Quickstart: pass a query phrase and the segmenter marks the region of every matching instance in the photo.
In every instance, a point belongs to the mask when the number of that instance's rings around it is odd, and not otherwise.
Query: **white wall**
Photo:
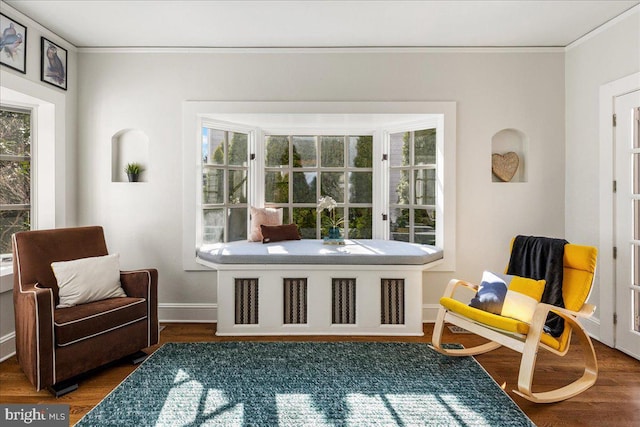
[[[40,179],[46,181],[46,188],[38,196],[40,203],[38,218],[38,228],[51,228],[72,225],[76,222],[76,142],[77,57],[75,48],[64,40],[2,2],[2,13],[27,27],[26,75],[4,66],[0,67],[0,97],[5,103],[16,99],[16,93],[20,94],[19,98],[31,101],[36,99],[47,105],[45,109],[52,113],[50,131],[40,137],[38,150],[44,154],[40,160],[41,165],[45,162],[46,176],[40,175]],[[40,41],[42,36],[67,49],[68,83],[67,92],[40,81]],[[13,279],[13,274],[3,274],[0,278],[0,361],[13,351],[14,316],[11,290]]]
[[[600,223],[601,193],[599,121],[600,87],[610,82],[640,71],[640,6],[634,9],[592,35],[567,49],[565,78],[566,84],[566,213],[565,224],[567,240],[598,246],[600,242]],[[612,298],[606,295],[612,293],[612,283],[608,278],[601,288],[599,276],[589,301],[600,307],[596,313],[596,323],[608,324],[612,328],[612,319],[599,319],[603,303]],[[600,247],[599,271],[603,271],[604,263],[612,263],[610,247]],[[606,178],[605,188],[611,189],[612,176]],[[597,338],[601,332],[596,328],[589,329]]]
[[[457,272],[425,274],[425,305],[435,304],[450,276],[478,279],[483,269],[503,269],[507,261],[509,240],[515,233],[564,237],[564,106],[564,52],[524,50],[430,51],[402,53],[356,51],[323,53],[304,51],[254,53],[247,52],[221,53],[215,51],[151,52],[80,50],[78,57],[79,78],[78,123],[78,223],[104,225],[110,252],[121,252],[124,268],[153,267],[160,269],[160,305],[215,306],[215,274],[210,272],[183,272],[181,261],[182,206],[181,167],[181,107],[184,100],[246,101],[457,101]],[[111,137],[123,129],[137,129],[148,135],[149,169],[146,184],[111,183]],[[503,128],[516,128],[528,136],[527,183],[492,183],[490,169],[491,137]],[[202,317],[211,315],[201,310]]]

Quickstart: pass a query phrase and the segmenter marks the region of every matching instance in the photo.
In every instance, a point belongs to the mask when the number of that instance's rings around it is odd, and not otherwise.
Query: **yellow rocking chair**
[[[443,354],[453,356],[470,356],[484,353],[505,346],[522,354],[518,380],[518,389],[513,392],[535,403],[549,403],[568,399],[586,390],[594,384],[597,378],[598,368],[595,352],[591,341],[577,318],[589,318],[595,310],[595,305],[585,303],[591,291],[596,267],[597,249],[593,247],[567,244],[564,248],[562,292],[565,308],[542,303],[537,304],[530,324],[514,319],[494,314],[478,309],[452,298],[456,289],[462,286],[477,291],[479,286],[465,281],[454,279],[449,282],[440,301],[440,307],[433,332],[431,348]],[[532,386],[537,354],[540,347],[560,356],[564,356],[568,352],[572,331],[579,338],[585,359],[584,372],[580,378],[569,384],[554,390],[542,392],[532,392]],[[441,347],[441,339],[445,323],[454,324],[491,341],[475,347],[463,349],[449,349]],[[543,331],[547,315],[551,311],[562,317],[565,322],[564,331],[557,339]]]

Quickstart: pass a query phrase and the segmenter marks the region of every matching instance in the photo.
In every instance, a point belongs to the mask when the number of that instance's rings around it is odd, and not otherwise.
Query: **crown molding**
[[[362,54],[397,53],[401,54],[432,53],[563,53],[565,47],[276,47],[171,47],[83,47],[77,49],[78,53],[104,53],[108,54],[117,53],[140,54]]]
[[[569,51],[574,48],[582,44],[605,31],[611,28],[634,14],[639,13],[638,19],[640,25],[640,4],[637,4],[619,15],[604,23],[589,32],[568,45],[564,49],[565,52]]]

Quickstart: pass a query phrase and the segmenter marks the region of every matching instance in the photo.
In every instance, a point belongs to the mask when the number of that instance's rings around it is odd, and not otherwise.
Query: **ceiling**
[[[526,0],[494,1],[472,0],[462,1],[442,0],[436,1],[296,0],[274,1],[198,1],[142,0],[136,1],[66,0],[4,0],[8,4],[36,21],[77,47],[230,47],[235,48],[276,47],[564,47],[638,4],[640,0]]]

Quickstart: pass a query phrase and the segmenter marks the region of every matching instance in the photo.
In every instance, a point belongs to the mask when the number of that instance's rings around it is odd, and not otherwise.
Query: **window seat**
[[[216,264],[329,264],[352,265],[422,265],[442,259],[442,250],[434,246],[415,244],[397,241],[361,239],[355,240],[345,239],[345,245],[325,245],[322,240],[303,239],[263,244],[259,242],[251,242],[243,241],[206,245],[197,250],[197,255],[200,260]]]
[[[437,247],[396,241],[374,240],[346,240],[344,245],[325,245],[322,240],[304,240],[264,243],[246,241],[207,245],[197,251],[196,261],[217,271],[217,335],[402,335],[423,336],[422,303],[423,271],[442,263],[443,251]]]

